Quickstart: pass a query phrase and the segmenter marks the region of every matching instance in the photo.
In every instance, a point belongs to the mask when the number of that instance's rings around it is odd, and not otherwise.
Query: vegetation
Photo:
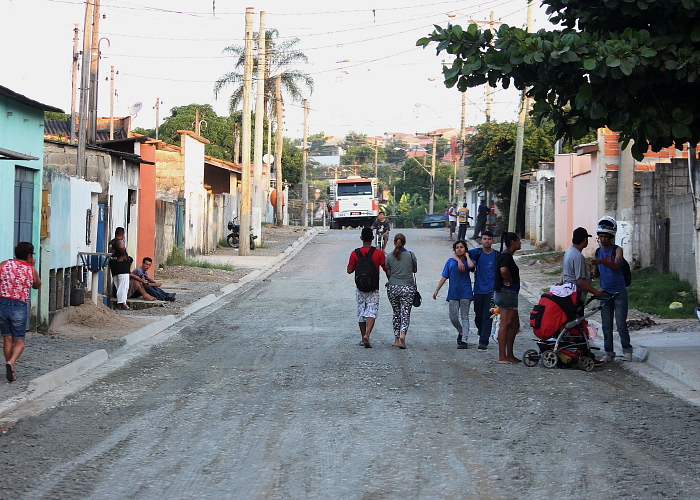
[[[70,116],[69,114],[57,112],[48,111],[44,111],[44,120],[47,121],[65,121],[69,120]]]
[[[688,281],[680,279],[677,274],[662,274],[652,267],[638,270],[632,272],[632,284],[628,289],[629,307],[633,308],[648,314],[653,314],[665,318],[697,318],[693,310],[698,303],[696,294]],[[684,306],[680,309],[669,309],[669,305],[673,302],[680,302]],[[683,296],[678,294],[684,292]]]
[[[269,111],[275,92],[275,77],[281,74],[281,92],[293,101],[301,101],[303,97],[303,87],[313,92],[313,78],[297,69],[289,69],[294,65],[308,62],[307,56],[294,47],[300,42],[300,38],[289,38],[279,42],[279,33],[277,29],[270,29],[265,31],[266,53],[265,84],[265,109]],[[225,74],[216,81],[214,88],[214,94],[218,97],[225,87],[235,85],[235,89],[229,98],[229,109],[232,114],[237,110],[243,99],[243,73],[245,58],[245,46],[231,45],[224,48],[223,52],[232,55],[235,61],[234,70]],[[255,40],[253,66],[253,74],[256,75],[258,66],[257,49],[259,33],[254,31],[253,36]]]
[[[211,269],[218,269],[230,271],[235,271],[234,266],[223,264],[215,264],[195,259],[187,258],[175,245],[166,261],[166,266],[178,266],[195,267]]]
[[[697,144],[700,140],[700,101],[695,97],[699,90],[700,58],[700,11],[696,2],[688,0],[644,0],[634,1],[602,0],[598,3],[575,0],[544,0],[551,21],[563,29],[531,33],[502,24],[495,37],[488,31],[471,23],[466,30],[457,25],[437,26],[431,34],[417,41],[418,47],[437,43],[437,53],[445,52],[454,56],[453,64],[443,67],[445,85],[463,90],[485,84],[507,88],[512,84],[518,89],[527,89],[527,95],[536,101],[532,113],[537,123],[552,122],[556,138],[579,140],[590,130],[605,126],[619,132],[623,148],[632,140],[631,153],[639,161],[650,146],[654,152],[674,144],[680,149],[684,143]]]

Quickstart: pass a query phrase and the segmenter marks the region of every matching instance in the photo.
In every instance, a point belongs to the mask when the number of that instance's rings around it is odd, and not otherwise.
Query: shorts
[[[502,290],[494,292],[494,299],[496,306],[503,310],[518,309],[518,292],[511,290],[506,289],[502,289]]]
[[[379,301],[380,296],[379,294],[379,290],[368,292],[363,292],[356,288],[357,315],[358,317],[358,323],[365,323],[368,318],[376,318],[378,313]]]
[[[457,222],[455,221],[449,221],[450,232],[452,233],[455,232]]]
[[[28,317],[28,304],[17,300],[0,298],[0,332],[4,338],[11,336],[17,339],[24,339],[26,336]]]

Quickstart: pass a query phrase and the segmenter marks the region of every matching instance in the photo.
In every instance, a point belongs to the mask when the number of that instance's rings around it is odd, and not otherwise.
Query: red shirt
[[[33,275],[32,266],[28,263],[24,261],[15,259],[8,259],[0,270],[0,298],[10,299],[25,302],[29,302],[29,289],[33,283]]]
[[[378,273],[380,272],[380,266],[385,270],[385,256],[382,251],[375,247],[366,247],[364,246],[359,248],[363,256],[367,255],[369,248],[375,248],[374,252],[373,252],[371,257],[374,263]],[[354,249],[350,255],[349,261],[347,266],[350,270],[354,271],[358,258],[358,257]]]

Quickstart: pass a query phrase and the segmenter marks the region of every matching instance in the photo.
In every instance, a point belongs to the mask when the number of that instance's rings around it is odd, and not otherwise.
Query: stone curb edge
[[[70,363],[30,381],[26,391],[10,399],[0,402],[0,418],[21,406],[69,382],[132,347],[159,334],[174,324],[213,303],[236,291],[244,285],[258,279],[265,278],[299,253],[314,236],[319,233],[318,229],[313,228],[308,230],[283,252],[278,255],[274,262],[263,269],[256,270],[243,277],[239,282],[227,285],[221,289],[218,295],[210,294],[185,307],[181,316],[169,315],[158,321],[152,323],[123,337],[126,345],[110,354],[104,348],[94,351]]]

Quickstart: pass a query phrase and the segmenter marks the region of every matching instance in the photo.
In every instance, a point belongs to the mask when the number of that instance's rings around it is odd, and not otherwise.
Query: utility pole
[[[76,101],[77,85],[78,63],[79,54],[78,50],[79,34],[79,25],[74,23],[73,53],[72,72],[71,105],[70,123],[70,144],[74,144],[76,139],[75,135],[76,119]]]
[[[308,106],[308,100],[304,98],[303,103],[304,110],[303,133],[302,166],[302,226],[306,227],[308,223],[308,216],[307,212],[308,208],[308,196],[307,173],[307,128]]]
[[[160,119],[159,116],[159,112],[160,104],[162,104],[159,97],[157,97],[156,102],[153,108],[154,109],[156,110],[155,129],[155,139],[158,140],[159,136],[159,123]]]
[[[114,66],[111,66],[110,73],[110,136],[109,134],[110,140],[114,140],[114,100],[115,96],[114,81]]]
[[[265,60],[266,56],[265,49],[266,42],[265,37],[265,11],[260,11],[258,47],[256,90],[257,91],[255,113],[254,146],[253,183],[252,206],[252,222],[253,234],[258,235],[257,244],[261,244],[261,224],[263,205],[263,177],[262,175],[263,155],[265,100],[265,72],[266,64]]]
[[[87,142],[92,145],[96,145],[97,100],[99,59],[99,27],[100,5],[100,0],[91,0],[94,4],[93,15],[92,38],[90,60],[90,74],[88,124],[88,131]]]
[[[283,147],[283,114],[281,94],[281,75],[277,75],[275,85],[275,97],[277,125],[276,130],[276,139],[274,161],[275,167],[276,187],[275,185],[277,199],[276,200],[276,216],[277,226],[281,227],[283,224],[283,193],[282,189],[283,185],[282,170],[281,160]]]
[[[240,143],[239,128],[238,124],[234,121],[232,129],[234,143],[233,148],[233,163],[239,164],[241,160],[240,159]]]
[[[246,8],[245,23],[244,75],[243,80],[243,117],[241,146],[242,152],[242,179],[241,206],[239,236],[239,256],[250,256],[251,200],[252,191],[251,178],[251,110],[253,61],[253,22],[254,10],[251,6]]]
[[[492,99],[491,94],[491,87],[487,82],[486,87],[486,122],[490,122],[491,118],[491,103]],[[489,29],[492,35],[494,34],[494,13],[492,10],[490,13],[490,22],[489,20],[490,27]]]
[[[430,175],[429,200],[429,207],[428,209],[429,213],[433,214],[434,202],[435,181],[436,165],[436,158],[437,138],[443,135],[433,132],[427,132],[429,133],[418,134],[417,132],[416,136],[420,135],[425,136],[431,137],[433,141],[432,152],[432,159]]]
[[[86,165],[85,153],[87,138],[87,120],[89,80],[89,73],[91,44],[91,34],[93,15],[93,2],[86,0],[86,7],[83,34],[83,44],[81,70],[81,83],[80,90],[78,144],[77,155],[76,176],[82,179]]]
[[[466,124],[466,91],[462,92],[461,109],[461,118],[460,141],[460,156],[459,163],[460,161],[459,178],[459,193],[460,203],[466,202],[466,197],[464,192],[465,178],[465,154]]]
[[[517,210],[520,186],[520,177],[522,165],[522,160],[524,136],[524,126],[527,110],[527,88],[523,88],[521,94],[521,101],[516,136],[516,141],[515,162],[512,183],[508,228],[508,232],[515,232],[516,228]],[[533,0],[529,0],[528,3],[526,32],[530,32],[531,28]]]

